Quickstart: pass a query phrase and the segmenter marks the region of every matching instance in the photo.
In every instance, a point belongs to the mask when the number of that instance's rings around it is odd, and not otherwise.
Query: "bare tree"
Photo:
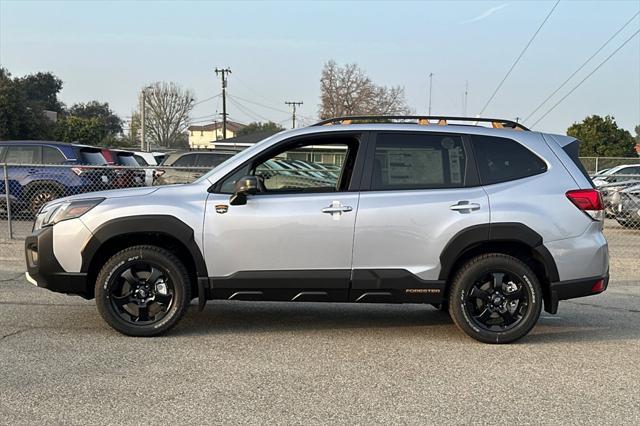
[[[156,82],[146,89],[146,105],[145,116],[146,136],[151,142],[164,147],[169,147],[179,145],[184,143],[184,133],[188,126],[188,117],[194,105],[194,97],[191,91],[182,89],[177,83]]]
[[[362,69],[355,64],[347,64],[342,67],[332,60],[324,65],[321,76],[321,101],[319,114],[321,119],[350,115],[399,115],[411,113],[411,109],[407,106],[404,94],[404,88],[397,86],[388,87],[375,85]]]

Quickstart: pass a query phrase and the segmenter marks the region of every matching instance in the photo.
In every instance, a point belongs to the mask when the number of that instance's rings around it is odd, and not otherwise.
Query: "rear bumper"
[[[79,295],[85,298],[92,298],[87,283],[87,273],[71,273],[65,271],[54,256],[53,247],[53,227],[46,227],[35,232],[26,238],[25,243],[25,252],[27,268],[26,278],[31,283],[39,287],[45,288],[51,291],[62,293]]]
[[[558,305],[560,300],[564,300],[588,296],[602,293],[607,289],[609,281],[609,275],[607,271],[607,275],[576,280],[556,282],[550,284],[550,290],[545,301],[545,310],[553,314],[557,313]]]

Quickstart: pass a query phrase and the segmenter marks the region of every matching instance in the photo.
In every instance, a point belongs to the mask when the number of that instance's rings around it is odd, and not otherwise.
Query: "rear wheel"
[[[55,187],[43,186],[36,188],[32,191],[29,197],[29,210],[31,214],[35,216],[43,205],[61,196],[61,191]]]
[[[542,302],[541,287],[535,274],[526,264],[514,257],[497,253],[480,255],[472,259],[459,270],[453,281],[449,299],[449,312],[456,325],[474,339],[487,343],[506,343],[514,341],[526,335],[536,323],[540,315]]]
[[[164,333],[176,325],[186,311],[190,300],[190,283],[188,274],[183,264],[173,253],[155,246],[136,246],[124,250],[111,257],[105,264],[98,275],[95,291],[97,307],[102,317],[111,327],[124,334],[134,336],[152,336]]]

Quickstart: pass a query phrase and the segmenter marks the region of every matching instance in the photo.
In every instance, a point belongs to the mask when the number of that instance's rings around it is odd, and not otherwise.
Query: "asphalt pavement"
[[[458,424],[505,423],[530,424],[570,423],[593,424],[640,424],[640,285],[638,278],[614,280],[605,294],[561,303],[558,316],[544,314],[530,335],[517,343],[497,346],[478,343],[459,332],[447,316],[428,306],[219,302],[209,303],[203,313],[193,306],[184,319],[168,336],[153,338],[129,338],[110,330],[99,317],[93,302],[48,292],[28,284],[17,272],[5,272],[0,277],[0,424],[64,423],[74,424],[213,423],[217,424],[436,423]]]

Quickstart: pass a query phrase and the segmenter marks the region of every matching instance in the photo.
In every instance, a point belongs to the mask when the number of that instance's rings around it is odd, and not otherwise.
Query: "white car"
[[[157,152],[145,152],[137,151],[133,153],[137,162],[142,166],[158,166],[166,154]],[[145,186],[152,186],[155,172],[155,168],[145,168]]]
[[[604,185],[622,181],[640,178],[640,164],[628,164],[626,165],[620,165],[609,169],[604,172],[594,175],[593,182],[597,188]]]

